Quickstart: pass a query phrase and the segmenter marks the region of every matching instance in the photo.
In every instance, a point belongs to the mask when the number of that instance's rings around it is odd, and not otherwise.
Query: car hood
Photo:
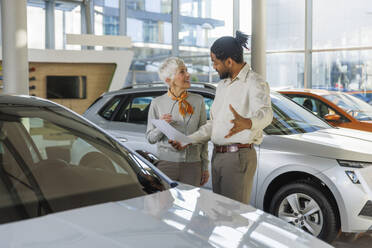
[[[121,248],[132,247],[242,247],[332,247],[327,244],[283,221],[254,208],[229,199],[207,190],[180,184],[177,188],[146,196],[118,202],[113,202],[62,212],[28,220],[0,225],[0,239],[1,247],[53,248],[58,247],[80,248],[89,247]]]
[[[290,152],[334,159],[340,159],[360,161],[372,161],[371,146],[372,148],[372,133],[358,130],[343,128],[330,128],[307,133],[288,135],[269,135],[265,136],[262,146],[263,148],[271,150],[277,150],[285,152]]]

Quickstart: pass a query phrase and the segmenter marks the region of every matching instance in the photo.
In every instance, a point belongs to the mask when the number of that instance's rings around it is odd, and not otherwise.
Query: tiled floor
[[[343,233],[339,235],[339,237],[331,244],[337,248],[368,248],[372,247],[372,235],[371,233],[351,234],[347,233]]]

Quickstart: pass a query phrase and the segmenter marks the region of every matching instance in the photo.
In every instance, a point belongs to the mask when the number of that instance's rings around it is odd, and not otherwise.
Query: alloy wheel
[[[292,224],[310,233],[315,236],[318,236],[322,230],[324,221],[323,220],[323,213],[317,202],[311,197],[305,194],[299,193],[295,193],[289,195],[283,199],[279,206],[278,217],[279,217],[287,222]]]

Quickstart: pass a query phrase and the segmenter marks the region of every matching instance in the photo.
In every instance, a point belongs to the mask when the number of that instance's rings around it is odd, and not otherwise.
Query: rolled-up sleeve
[[[250,108],[252,125],[251,129],[257,129],[262,130],[272,122],[273,116],[272,108],[271,104],[270,91],[268,83],[263,81],[256,82],[256,87],[252,87],[252,89],[250,92],[250,97],[251,101]]]
[[[146,138],[150,144],[154,144],[161,140],[163,138],[164,134],[156,127],[152,124],[151,120],[155,119],[159,119],[159,115],[156,109],[156,102],[154,101],[152,101],[149,109],[148,116],[147,129],[146,134]]]

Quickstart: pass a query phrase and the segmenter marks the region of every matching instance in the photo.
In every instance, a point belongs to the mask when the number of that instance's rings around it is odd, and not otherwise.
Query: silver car
[[[98,247],[112,248],[125,247],[311,247],[330,247],[323,242],[275,217],[254,208],[215,194],[208,190],[182,185],[172,182],[147,161],[134,152],[117,142],[114,138],[92,123],[64,108],[51,102],[32,97],[0,96],[0,248],[14,247],[37,248],[69,247],[73,248]],[[87,148],[86,153],[82,152],[78,163],[73,158],[73,149],[77,148],[76,143]]]
[[[305,109],[278,93],[271,93],[274,116],[274,120],[265,130],[264,140],[261,145],[256,147],[258,155],[258,163],[251,200],[252,205],[267,212],[271,213],[300,228],[328,242],[333,241],[339,230],[346,232],[363,232],[372,229],[372,176],[368,175],[372,167],[372,134],[365,132],[348,129],[334,128]],[[145,134],[149,104],[153,98],[166,92],[166,88],[162,86],[130,87],[117,91],[104,94],[85,112],[84,116],[105,129],[133,149],[156,155],[156,147],[148,143],[145,138]],[[203,95],[208,114],[214,98],[215,87],[208,85],[190,87],[190,91]],[[210,154],[212,154],[213,145],[210,145]],[[209,182],[206,187],[211,187]]]

